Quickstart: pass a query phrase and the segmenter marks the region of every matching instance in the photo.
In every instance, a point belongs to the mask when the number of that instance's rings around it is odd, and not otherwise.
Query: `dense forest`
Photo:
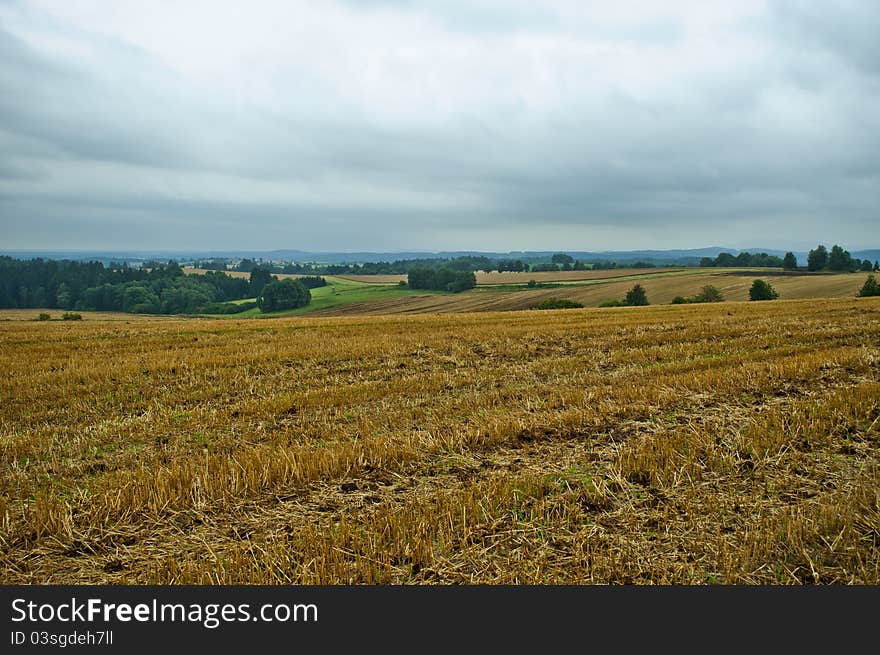
[[[249,280],[232,277],[222,272],[211,271],[203,275],[185,275],[179,264],[152,262],[150,268],[135,269],[123,264],[105,266],[99,262],[60,261],[37,259],[24,261],[0,256],[0,308],[53,308],[71,310],[120,311],[134,313],[168,314],[189,313],[236,313],[251,308],[256,304],[229,302],[259,295],[263,287],[274,279],[270,274]]]

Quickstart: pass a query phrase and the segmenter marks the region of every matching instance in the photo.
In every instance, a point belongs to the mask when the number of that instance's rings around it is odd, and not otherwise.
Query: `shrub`
[[[398,286],[402,288],[407,288],[408,286],[408,282],[405,280],[401,280],[398,282]]]
[[[599,304],[599,307],[621,307],[625,305],[622,301],[615,299],[609,299]]]
[[[880,286],[873,275],[869,275],[857,296],[861,297],[880,296]]]
[[[534,288],[538,286],[538,285],[535,279],[530,279],[527,284],[527,287],[532,288]]]
[[[51,319],[51,318],[50,314],[46,313],[40,313],[37,318],[38,321],[47,321]]]
[[[548,298],[536,306],[536,309],[540,310],[559,309],[582,308],[583,304],[572,300],[561,298]]]
[[[66,321],[73,320],[82,320],[82,315],[78,313],[66,312],[63,313],[61,318]]]
[[[635,284],[627,293],[624,300],[624,305],[631,306],[645,306],[649,304],[645,290],[640,284]]]
[[[771,284],[761,279],[755,279],[751,287],[749,293],[749,300],[753,301],[772,300],[777,298],[778,294]]]
[[[705,285],[697,295],[693,297],[692,302],[701,303],[720,302],[724,300],[723,294],[715,287],[711,285]]]
[[[691,300],[682,296],[677,296],[672,300],[672,304],[687,304],[691,302]]]

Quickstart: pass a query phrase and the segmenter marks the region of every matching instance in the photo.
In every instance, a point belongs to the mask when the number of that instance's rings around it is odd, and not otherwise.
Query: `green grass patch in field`
[[[333,276],[323,276],[327,282],[327,286],[311,289],[311,302],[307,306],[291,310],[268,313],[263,313],[257,308],[234,315],[236,317],[268,317],[302,315],[325,309],[351,304],[385,300],[391,298],[441,293],[423,290],[412,290],[397,284],[388,285],[360,282]]]

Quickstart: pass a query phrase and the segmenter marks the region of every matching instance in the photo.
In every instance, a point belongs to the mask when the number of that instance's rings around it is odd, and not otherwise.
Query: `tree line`
[[[0,260],[0,308],[41,308],[73,310],[113,311],[150,314],[186,314],[197,313],[228,314],[242,312],[262,304],[263,290],[279,281],[268,269],[261,267],[253,269],[249,279],[236,278],[219,271],[211,271],[198,275],[186,275],[177,262],[149,262],[150,266],[138,269],[122,264],[106,266],[100,262],[83,262],[67,260],[18,260],[4,255]],[[274,286],[271,293],[280,295],[269,300],[266,306],[286,308],[290,302],[308,304],[311,295],[308,289],[326,285],[326,279],[314,276],[280,288]],[[232,302],[248,298],[258,299],[250,303]]]
[[[807,270],[813,272],[821,271],[850,272],[880,270],[880,264],[852,257],[850,253],[838,245],[834,245],[830,251],[820,243],[815,249],[809,251],[807,259]],[[735,256],[724,251],[714,258],[705,257],[700,260],[700,267],[780,267],[786,270],[796,270],[798,266],[798,260],[792,251],[786,252],[783,258],[763,253],[754,254],[744,251]]]
[[[327,264],[303,262],[299,263],[273,264],[245,258],[236,264],[232,270],[249,273],[258,268],[264,268],[276,274],[321,275],[378,275],[407,274],[413,269],[445,269],[464,272],[486,271],[511,272],[536,272],[575,271],[624,268],[649,268],[657,266],[650,261],[620,262],[605,260],[586,261],[576,260],[566,253],[556,253],[547,261],[530,261],[514,258],[493,259],[485,256],[463,256],[451,258],[428,258],[358,263]],[[225,270],[226,264],[210,260],[194,262],[195,268]]]
[[[858,271],[867,272],[880,270],[880,265],[875,261],[873,265],[868,259],[862,260],[852,257],[848,251],[836,244],[829,251],[824,245],[820,244],[808,253],[807,266],[808,271],[821,271],[826,270],[840,272],[854,272]]]
[[[714,258],[705,257],[700,260],[700,267],[783,267],[784,263],[783,258],[763,253],[752,253],[744,251],[735,256],[730,253],[723,252]],[[794,257],[793,253],[786,254]]]

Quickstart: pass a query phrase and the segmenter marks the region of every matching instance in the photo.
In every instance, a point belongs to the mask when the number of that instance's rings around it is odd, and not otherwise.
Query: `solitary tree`
[[[645,291],[641,284],[637,284],[627,292],[624,300],[624,304],[630,306],[643,306],[650,305]]]
[[[755,279],[751,287],[749,293],[749,297],[750,301],[772,300],[777,298],[778,294],[769,282],[759,279]]]
[[[785,254],[783,261],[783,268],[786,270],[793,270],[797,268],[797,260],[794,254],[790,251]]]
[[[828,262],[828,253],[824,245],[819,244],[817,248],[809,252],[807,262],[809,271],[818,271],[824,268]]]

